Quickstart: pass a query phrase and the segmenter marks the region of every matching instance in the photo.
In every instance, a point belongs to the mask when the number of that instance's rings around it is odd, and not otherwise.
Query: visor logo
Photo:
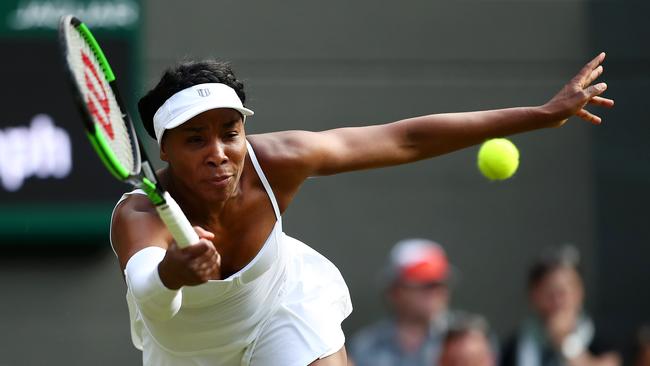
[[[197,89],[198,95],[202,97],[206,97],[210,95],[210,90],[206,88],[204,89]]]

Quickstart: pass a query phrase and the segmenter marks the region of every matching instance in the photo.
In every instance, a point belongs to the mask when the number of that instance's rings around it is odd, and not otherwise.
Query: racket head
[[[82,120],[91,144],[108,170],[118,179],[122,181],[129,181],[138,176],[141,169],[141,161],[140,150],[134,127],[119,96],[116,86],[116,78],[100,46],[86,25],[74,16],[66,15],[61,18],[59,25],[59,40],[65,65],[76,101],[82,116]]]

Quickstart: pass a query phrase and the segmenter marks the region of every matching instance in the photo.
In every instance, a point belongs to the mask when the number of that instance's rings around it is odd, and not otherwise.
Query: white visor
[[[246,117],[255,114],[252,110],[245,108],[236,93],[234,89],[224,84],[218,83],[206,83],[194,85],[178,92],[165,101],[163,105],[157,110],[153,118],[154,129],[157,141],[160,145],[165,130],[175,128],[199,114],[208,110],[219,108],[230,108],[238,111],[242,114],[244,122]]]

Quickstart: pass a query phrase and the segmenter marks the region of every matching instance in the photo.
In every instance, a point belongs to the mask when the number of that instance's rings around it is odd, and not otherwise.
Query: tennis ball
[[[517,170],[519,163],[519,152],[516,146],[510,141],[504,138],[497,138],[485,141],[479,150],[477,159],[478,167],[484,176],[491,180],[504,180],[511,177]]]

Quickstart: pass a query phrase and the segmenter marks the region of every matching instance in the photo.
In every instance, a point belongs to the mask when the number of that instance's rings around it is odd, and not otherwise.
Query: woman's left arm
[[[263,158],[273,169],[281,183],[288,183],[289,191],[293,192],[308,176],[329,175],[344,172],[402,164],[436,156],[477,144],[489,138],[500,137],[543,128],[558,127],[564,124],[568,118],[575,115],[593,124],[599,124],[602,119],[584,109],[588,104],[610,107],[614,104],[613,100],[599,96],[608,88],[605,83],[591,84],[604,72],[601,65],[606,55],[602,53],[591,61],[550,100],[542,106],[513,108],[473,112],[426,115],[386,124],[361,127],[341,128],[319,132],[297,131],[287,131],[258,135],[253,139]]]

